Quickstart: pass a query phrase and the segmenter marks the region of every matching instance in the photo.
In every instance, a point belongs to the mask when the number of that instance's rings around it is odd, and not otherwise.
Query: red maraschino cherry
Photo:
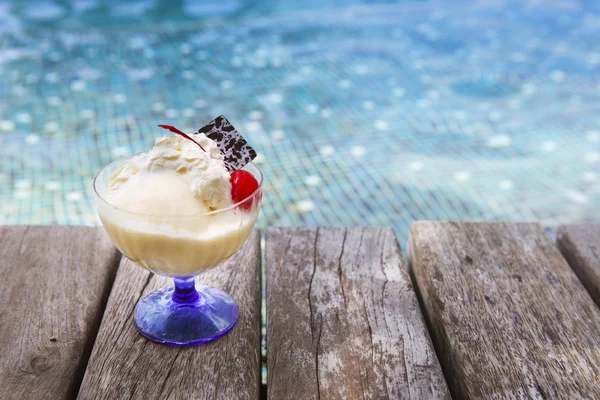
[[[245,170],[236,170],[231,173],[230,180],[232,187],[232,201],[235,203],[242,201],[252,195],[257,190],[259,186],[258,182],[251,173]],[[253,201],[247,201],[239,206],[242,210],[248,211],[252,208]]]

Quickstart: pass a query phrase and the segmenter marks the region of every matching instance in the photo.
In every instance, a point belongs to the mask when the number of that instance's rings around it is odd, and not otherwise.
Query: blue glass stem
[[[195,286],[195,277],[191,277],[177,278],[173,278],[174,282],[174,291],[172,297],[174,301],[180,304],[188,304],[192,305],[196,303],[201,298]]]
[[[238,319],[239,311],[238,307],[234,300],[220,289],[201,285],[195,285],[195,277],[180,277],[174,279],[174,285],[157,290],[140,299],[134,311],[134,321],[139,331],[142,335],[155,342],[178,346],[194,345],[208,342],[217,339],[232,329]]]

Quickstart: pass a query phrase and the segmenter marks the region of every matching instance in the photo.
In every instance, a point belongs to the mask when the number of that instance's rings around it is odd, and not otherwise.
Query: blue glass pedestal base
[[[160,343],[178,346],[194,345],[208,342],[217,339],[232,329],[236,322],[239,314],[237,305],[232,298],[219,289],[205,286],[194,286],[194,277],[181,279],[175,278],[175,286],[160,289],[151,293],[140,300],[136,306],[134,313],[134,322],[140,333],[150,340]]]

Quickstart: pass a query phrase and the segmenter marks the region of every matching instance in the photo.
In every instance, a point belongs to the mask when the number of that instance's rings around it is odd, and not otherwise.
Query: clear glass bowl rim
[[[255,168],[259,172],[258,188],[250,195],[244,199],[225,208],[213,211],[201,213],[191,214],[161,215],[137,213],[120,208],[110,203],[99,194],[97,189],[98,179],[103,172],[116,164],[120,164],[144,153],[140,152],[129,156],[118,159],[103,167],[95,176],[93,182],[94,195],[107,206],[120,213],[135,216],[149,217],[158,218],[162,220],[195,218],[196,217],[214,215],[228,211],[233,209],[252,198],[260,192],[261,192],[264,180],[264,176],[262,170],[256,164],[251,162],[247,164]]]

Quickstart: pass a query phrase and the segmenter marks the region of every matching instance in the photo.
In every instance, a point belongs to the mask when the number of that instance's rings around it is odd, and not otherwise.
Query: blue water
[[[589,1],[384,1],[216,1],[212,2],[160,1],[110,2],[80,0],[74,1],[0,2],[0,224],[45,223],[98,224],[91,193],[91,179],[102,166],[119,157],[148,149],[161,132],[155,124],[168,123],[190,132],[223,113],[257,150],[267,179],[265,201],[259,225],[393,225],[404,245],[409,223],[421,219],[486,220],[536,220],[551,228],[567,222],[599,220],[600,186],[600,8]]]

